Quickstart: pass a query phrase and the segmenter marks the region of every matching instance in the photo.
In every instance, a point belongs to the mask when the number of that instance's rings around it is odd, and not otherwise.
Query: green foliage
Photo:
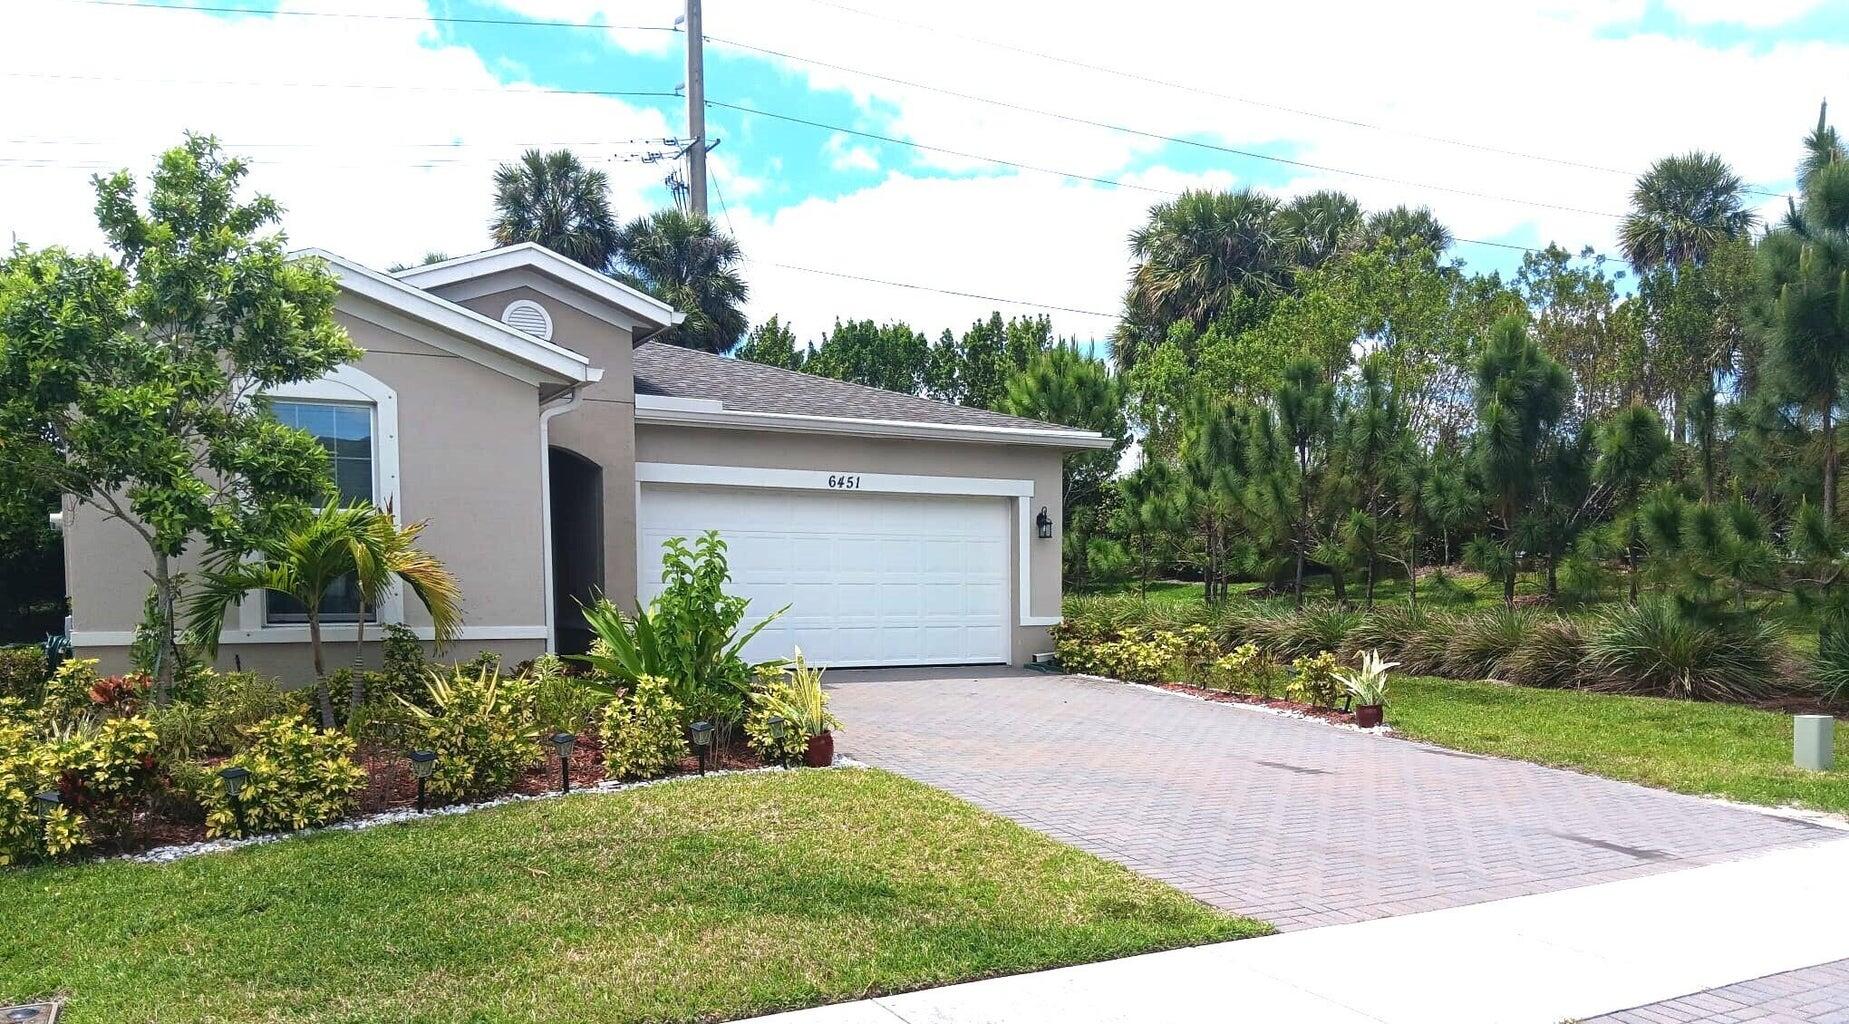
[[[474,671],[461,666],[449,673],[433,670],[427,676],[427,697],[422,704],[400,701],[408,715],[406,740],[416,749],[431,750],[439,756],[427,784],[428,793],[440,800],[458,800],[496,795],[509,789],[520,773],[539,763],[544,756],[533,712],[534,683],[527,677],[502,678],[492,667]]]
[[[1334,653],[1326,651],[1318,654],[1299,657],[1291,662],[1289,678],[1284,690],[1285,699],[1324,708],[1335,708],[1344,698],[1346,691],[1339,674],[1339,661]]]
[[[1456,620],[1445,649],[1444,674],[1456,678],[1475,679],[1501,675],[1504,660],[1520,647],[1538,618],[1532,612],[1508,608],[1463,615]]]
[[[648,779],[667,774],[688,752],[684,722],[684,709],[672,695],[666,681],[658,677],[644,675],[633,680],[626,691],[619,693],[605,708],[602,726],[603,753],[608,776],[619,779]]]
[[[303,694],[284,692],[276,680],[257,672],[207,673],[201,674],[196,694],[187,694],[152,712],[152,720],[160,742],[160,757],[166,763],[230,754],[240,749],[253,726],[270,719],[300,713],[304,708]]]
[[[616,256],[623,272],[619,276],[683,313],[684,320],[655,336],[660,341],[722,355],[730,351],[742,337],[749,323],[743,308],[749,289],[739,269],[744,257],[735,239],[719,230],[705,215],[668,207],[630,221],[618,234]]]
[[[1260,608],[1247,609],[1228,615],[1227,631],[1250,640],[1273,657],[1292,659],[1341,649],[1349,631],[1362,621],[1362,615],[1333,604],[1318,604],[1293,612]]]
[[[429,666],[425,654],[422,642],[413,630],[399,623],[388,623],[381,627],[382,671],[390,678],[391,692],[403,695],[421,682]]]
[[[740,628],[749,600],[724,593],[729,577],[724,542],[715,530],[706,532],[690,548],[684,538],[672,538],[663,544],[663,589],[647,609],[632,618],[621,613],[609,600],[601,600],[583,612],[598,641],[591,654],[582,658],[597,673],[631,686],[644,676],[660,678],[688,719],[713,721],[722,743],[731,728],[742,722],[755,671],[739,654],[754,637],[788,608],[780,609],[749,628]]]
[[[285,715],[267,719],[247,728],[245,748],[218,767],[241,767],[251,772],[235,802],[229,798],[223,779],[214,771],[205,789],[196,795],[206,809],[207,836],[238,836],[315,827],[340,819],[351,812],[366,781],[366,772],[353,760],[354,742],[343,734],[318,731],[297,716]]]
[[[1775,629],[1761,620],[1745,618],[1723,622],[1697,622],[1681,616],[1671,602],[1650,599],[1632,607],[1618,608],[1605,613],[1585,640],[1591,685],[1603,690],[1711,700],[1748,701],[1764,698],[1777,690],[1780,676],[1778,657],[1780,642]]]
[[[733,353],[738,359],[784,369],[805,370],[805,353],[798,347],[795,333],[774,314],[770,318],[750,331],[745,342]]]
[[[223,156],[211,138],[191,136],[159,159],[145,215],[137,206],[135,179],[125,171],[96,179],[98,220],[114,256],[77,256],[58,248],[17,251],[0,263],[0,449],[0,496],[31,495],[47,482],[105,515],[117,515],[146,547],[162,620],[172,624],[176,586],[171,561],[199,540],[216,551],[242,551],[326,486],[327,455],[310,434],[282,426],[260,404],[241,400],[253,388],[313,379],[360,355],[333,317],[336,280],[317,260],[288,260],[284,236],[273,230],[280,210],[267,196],[238,200],[246,164]],[[174,679],[174,666],[163,656],[155,676],[163,693]]]
[[[13,697],[35,704],[41,699],[50,674],[44,649],[38,646],[16,646],[0,647],[0,698]]]
[[[1040,421],[1099,432],[1115,442],[1109,449],[1068,453],[1065,457],[1061,506],[1068,524],[1076,512],[1098,507],[1129,439],[1120,384],[1107,363],[1081,354],[1075,345],[1059,345],[1036,353],[1025,367],[1008,377],[1004,394],[998,405],[999,411]]]
[[[770,762],[786,762],[804,753],[810,738],[841,727],[841,723],[827,708],[828,698],[821,685],[822,669],[808,667],[799,648],[787,671],[762,673],[752,699],[752,710],[746,722],[746,734],[751,746]],[[786,732],[780,744],[769,725],[773,718],[783,718]]]
[[[1389,671],[1399,664],[1381,658],[1378,651],[1368,650],[1362,654],[1358,667],[1353,670],[1337,670],[1336,677],[1356,706],[1378,706],[1384,704],[1390,683]]]
[[[1518,646],[1499,660],[1498,673],[1503,680],[1517,685],[1552,688],[1580,686],[1586,674],[1587,650],[1578,626],[1568,617],[1538,617],[1526,630]]]
[[[26,721],[0,712],[0,867],[43,856],[60,856],[88,842],[83,822],[71,808],[59,806],[52,821],[40,822],[33,807],[33,795],[56,787],[59,771],[55,750],[41,739]]]
[[[1208,688],[1229,692],[1245,693],[1270,698],[1277,695],[1280,674],[1277,665],[1261,652],[1256,644],[1247,642],[1213,660],[1208,666],[1203,682]]]
[[[610,269],[619,245],[619,229],[609,204],[607,175],[603,170],[586,167],[573,152],[565,148],[548,153],[528,148],[517,162],[500,164],[494,173],[495,213],[489,232],[496,246],[508,246],[526,242],[538,244],[600,272]]]
[[[917,394],[924,390],[931,349],[926,336],[899,322],[880,325],[871,320],[838,322],[803,362],[801,368],[804,372],[905,394]]]

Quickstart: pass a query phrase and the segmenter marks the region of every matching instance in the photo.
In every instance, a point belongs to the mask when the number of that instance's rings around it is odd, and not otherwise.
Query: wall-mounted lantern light
[[[570,761],[575,745],[575,734],[569,732],[561,731],[550,736],[548,742],[554,750],[560,762],[561,782],[562,792],[569,792],[570,785],[569,768]]]
[[[706,773],[706,768],[712,740],[713,727],[710,722],[701,721],[694,723],[691,727],[691,736],[699,761],[699,771],[703,777]]]
[[[412,752],[408,755],[412,773],[417,783],[416,809],[421,814],[425,809],[426,780],[433,775],[436,765],[437,755],[434,751],[421,750]]]
[[[1037,515],[1036,522],[1039,539],[1050,539],[1053,535],[1053,524],[1047,507],[1043,506]]]

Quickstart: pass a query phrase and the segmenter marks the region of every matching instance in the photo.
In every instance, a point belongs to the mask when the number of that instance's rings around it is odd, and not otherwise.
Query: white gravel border
[[[358,818],[344,819],[324,826],[287,832],[267,833],[248,837],[219,839],[160,847],[106,859],[152,864],[167,864],[197,856],[220,853],[328,832],[350,832],[434,818],[472,813],[510,804],[571,798],[583,795],[597,795],[719,777],[817,769],[788,769],[772,766],[758,768],[708,771],[705,775],[689,773],[642,781],[624,782],[609,780],[574,788],[569,793],[554,791],[536,794],[511,794],[480,802],[444,805],[420,812],[412,808],[402,808]],[[838,755],[830,768],[864,768],[860,762]]]

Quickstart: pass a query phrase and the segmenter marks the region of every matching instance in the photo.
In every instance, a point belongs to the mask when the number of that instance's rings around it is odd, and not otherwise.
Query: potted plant
[[[1384,702],[1388,681],[1388,671],[1399,663],[1383,661],[1376,650],[1369,650],[1363,656],[1358,670],[1337,672],[1337,678],[1354,698],[1356,724],[1363,728],[1372,728],[1382,725],[1384,717]]]
[[[832,730],[841,724],[827,709],[827,696],[821,685],[822,669],[808,666],[799,647],[788,667],[788,678],[771,688],[764,696],[765,708],[770,714],[783,718],[786,727],[806,739],[803,756],[804,764],[809,767],[826,767],[833,763],[834,748]]]

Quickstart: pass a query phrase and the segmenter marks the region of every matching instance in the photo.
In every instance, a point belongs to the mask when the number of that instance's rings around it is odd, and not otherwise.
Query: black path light
[[[33,798],[34,813],[41,822],[48,820],[61,804],[61,796],[56,790],[47,790],[37,793]]]
[[[707,763],[712,739],[713,727],[710,722],[702,721],[694,723],[691,727],[692,740],[699,762],[699,771],[702,776],[706,775]]]
[[[789,757],[784,745],[784,741],[788,731],[788,724],[785,718],[781,716],[773,716],[767,723],[773,741],[773,745],[779,765],[787,770],[789,766]]]
[[[1053,526],[1048,507],[1043,505],[1036,518],[1038,537],[1042,539],[1050,539],[1053,535]]]
[[[248,768],[236,765],[222,769],[218,774],[224,785],[235,823],[241,834],[245,829],[240,798],[251,774]]]
[[[416,781],[417,792],[416,801],[416,810],[421,814],[425,809],[426,782],[435,771],[437,755],[434,751],[419,750],[411,752],[408,756],[412,773]]]
[[[568,793],[570,789],[569,767],[576,740],[575,734],[563,730],[550,736],[548,740],[560,761],[561,783],[562,792]]]

